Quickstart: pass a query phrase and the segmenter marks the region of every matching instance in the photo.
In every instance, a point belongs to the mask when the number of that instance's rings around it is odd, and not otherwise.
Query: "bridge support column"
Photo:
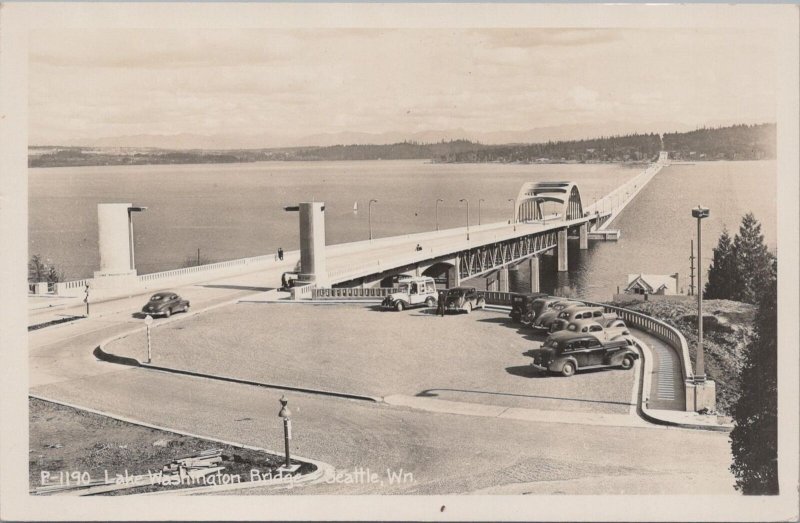
[[[508,267],[502,267],[498,273],[498,287],[499,292],[509,292],[509,271]]]
[[[301,267],[299,279],[305,282],[315,282],[319,287],[327,284],[324,202],[305,202],[299,204],[300,218],[300,237]]]
[[[487,291],[496,292],[499,290],[497,275],[490,274],[490,275],[485,276],[486,282],[486,287]]]
[[[459,268],[460,264],[460,260],[457,256],[454,261],[454,266],[449,269],[447,277],[448,279],[448,288],[456,287],[461,285],[461,280]]]
[[[539,265],[539,256],[534,256],[529,259],[529,265],[531,278],[530,285],[530,290],[532,293],[536,293],[540,292]]]
[[[585,223],[579,226],[579,247],[582,251],[588,249],[588,223]]]
[[[557,236],[557,245],[558,267],[558,272],[564,272],[568,271],[568,232],[566,228],[558,231]]]
[[[133,254],[133,232],[131,216],[132,203],[113,203],[111,204],[98,204],[98,242],[100,258],[100,270],[94,272],[92,287],[98,289],[103,289],[128,287],[135,287],[138,283]]]

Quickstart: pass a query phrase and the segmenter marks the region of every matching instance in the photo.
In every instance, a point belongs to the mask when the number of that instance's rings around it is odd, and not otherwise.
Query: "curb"
[[[282,390],[354,400],[378,403],[383,403],[383,398],[342,392],[266,383],[232,377],[210,374],[143,363],[134,358],[119,356],[105,351],[104,346],[108,343],[123,338],[140,330],[130,331],[104,341],[94,349],[93,354],[97,359],[111,363],[124,365],[146,369],[214,380],[273,389]]]
[[[299,484],[313,484],[333,475],[335,471],[334,467],[327,463],[300,456],[292,455],[293,460],[316,465],[316,470],[296,480],[273,479],[224,485],[215,485],[138,494],[134,494],[130,496],[165,495],[187,495],[203,493],[213,493],[222,491],[239,490],[261,487],[287,485],[287,489]],[[264,452],[277,456],[282,454],[271,450],[244,444],[196,434],[180,430],[167,428],[126,417],[112,414],[99,410],[80,406],[65,402],[44,397],[30,392],[28,397],[43,401],[95,414],[134,425],[199,439],[254,451]]]

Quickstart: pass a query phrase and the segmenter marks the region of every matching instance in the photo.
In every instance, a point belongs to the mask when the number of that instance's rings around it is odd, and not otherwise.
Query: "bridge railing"
[[[487,305],[511,305],[511,299],[512,293],[507,292],[489,291],[478,291],[479,296],[483,296]]]
[[[84,292],[86,285],[91,285],[92,279],[84,279],[80,280],[76,280],[65,282],[59,282],[55,284],[53,290],[56,295],[63,296],[74,296],[82,294]]]
[[[378,287],[374,288],[314,288],[311,294],[312,300],[355,300],[367,298],[382,298],[387,296],[393,292],[397,292],[398,288],[389,288]]]

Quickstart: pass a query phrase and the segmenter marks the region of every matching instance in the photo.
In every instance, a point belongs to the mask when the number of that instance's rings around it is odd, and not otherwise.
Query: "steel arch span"
[[[563,205],[560,215],[563,220],[570,220],[584,217],[583,205],[578,187],[574,182],[527,182],[521,187],[516,200],[515,217],[518,222],[523,222],[542,219],[543,215],[541,205],[545,202],[554,202]]]

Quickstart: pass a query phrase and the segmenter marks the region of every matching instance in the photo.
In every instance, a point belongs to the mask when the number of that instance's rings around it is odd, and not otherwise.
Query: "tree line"
[[[707,299],[726,299],[750,303],[758,306],[752,339],[746,348],[741,374],[742,391],[733,411],[735,426],[730,436],[733,459],[731,469],[736,479],[736,488],[746,494],[778,494],[777,439],[778,428],[777,405],[777,258],[768,251],[761,233],[761,226],[751,212],[743,217],[738,233],[731,239],[727,230],[723,230],[714,253],[703,295]]]
[[[55,147],[53,151],[29,155],[28,167],[165,164],[218,163],[268,161],[339,161],[425,159],[442,163],[522,163],[645,162],[655,160],[661,150],[669,151],[671,158],[679,160],[754,160],[775,158],[776,124],[738,125],[713,129],[705,128],[683,133],[667,133],[662,136],[656,133],[634,134],[587,139],[524,144],[488,145],[463,139],[428,143],[405,141],[392,144],[359,144],[305,147],[222,150],[103,150],[75,147]]]

